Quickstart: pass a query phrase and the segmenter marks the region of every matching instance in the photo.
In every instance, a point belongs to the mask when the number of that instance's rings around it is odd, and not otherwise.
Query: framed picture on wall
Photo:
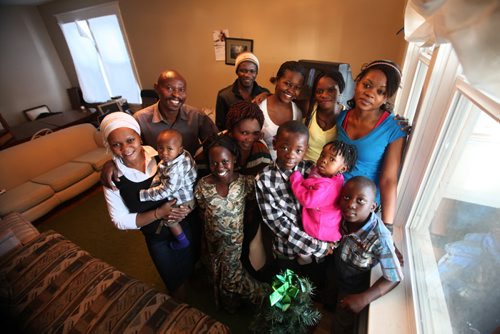
[[[238,55],[243,52],[253,52],[253,40],[249,39],[236,38],[232,38],[226,37],[225,40],[225,64],[231,65],[235,65],[235,61]]]

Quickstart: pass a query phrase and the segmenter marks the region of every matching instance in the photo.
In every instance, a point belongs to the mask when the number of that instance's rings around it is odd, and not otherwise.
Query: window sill
[[[380,333],[389,334],[398,334],[413,333],[411,326],[409,315],[413,312],[410,306],[411,299],[407,295],[406,285],[409,285],[408,270],[404,270],[405,274],[405,278],[400,284],[387,294],[371,303],[369,309],[367,331],[368,334],[376,334]],[[380,265],[378,265],[372,269],[371,276],[371,285],[382,276]],[[399,250],[402,250],[401,244],[402,234],[401,228],[394,227],[394,238]],[[405,267],[408,267],[408,261],[405,257]]]

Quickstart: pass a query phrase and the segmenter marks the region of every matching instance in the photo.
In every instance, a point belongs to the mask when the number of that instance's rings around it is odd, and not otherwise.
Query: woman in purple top
[[[344,174],[346,181],[355,176],[362,175],[374,181],[377,187],[377,203],[381,204],[382,214],[382,219],[391,229],[394,219],[396,206],[398,173],[400,169],[402,154],[407,134],[401,130],[397,120],[390,116],[390,109],[388,100],[395,95],[401,80],[401,73],[399,68],[395,63],[385,60],[378,60],[370,63],[362,68],[362,72],[356,77],[356,85],[352,109],[341,112],[337,120],[338,140],[354,145],[357,149],[358,159],[352,171]]]

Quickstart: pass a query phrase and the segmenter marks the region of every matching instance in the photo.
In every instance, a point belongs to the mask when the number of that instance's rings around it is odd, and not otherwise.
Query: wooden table
[[[32,121],[26,122],[10,128],[13,138],[7,143],[5,147],[9,146],[13,146],[21,143],[30,140],[33,135],[40,130],[44,129],[48,129],[55,131],[74,125],[94,121],[97,117],[97,113],[91,113],[87,111],[73,110],[69,110],[39,119]]]
[[[50,126],[55,126],[59,129],[82,123],[90,122],[97,119],[96,113],[92,113],[87,111],[75,110],[71,110],[60,113],[40,119],[41,122],[45,123]]]

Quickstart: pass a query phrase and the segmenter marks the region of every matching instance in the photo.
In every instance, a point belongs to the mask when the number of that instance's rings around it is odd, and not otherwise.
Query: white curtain
[[[115,96],[121,96],[131,103],[141,103],[140,90],[132,68],[131,62],[120,28],[116,15],[108,15],[80,21],[62,23],[61,27],[71,53],[84,99],[89,103],[104,102]]]
[[[468,81],[474,86],[499,99],[500,99],[500,0],[408,0],[405,15],[405,39],[410,42],[414,42],[422,46],[429,46],[437,44],[450,42],[454,49],[463,67],[464,73]]]

